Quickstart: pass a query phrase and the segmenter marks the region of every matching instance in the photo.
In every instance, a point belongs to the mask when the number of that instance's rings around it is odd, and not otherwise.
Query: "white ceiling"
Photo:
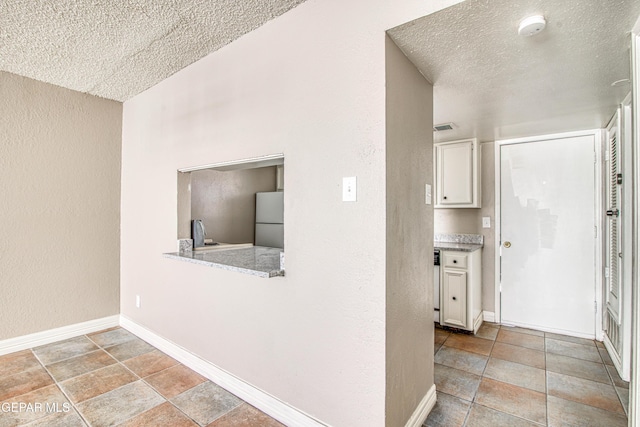
[[[194,62],[296,6],[305,0],[214,0],[204,1],[182,0],[126,0],[122,1],[94,0],[1,0],[0,5],[0,70],[114,100],[125,101]]]
[[[435,141],[443,141],[475,137],[482,141],[604,127],[615,111],[617,105],[631,89],[629,84],[613,87],[611,82],[630,77],[630,32],[640,13],[640,0],[468,0],[449,8],[389,30],[389,35],[428,80],[434,84],[434,124],[453,122],[457,125],[453,131],[435,132]],[[543,14],[547,20],[547,28],[538,35],[527,38],[516,35],[520,19],[537,14]]]

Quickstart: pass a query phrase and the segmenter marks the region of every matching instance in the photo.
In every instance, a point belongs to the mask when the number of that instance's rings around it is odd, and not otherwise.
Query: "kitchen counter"
[[[238,247],[223,248],[198,251],[188,251],[168,253],[163,254],[164,257],[222,269],[267,278],[280,276],[284,276],[284,268],[281,268],[281,249],[258,246],[252,246],[248,247],[244,246]]]
[[[483,241],[484,237],[482,235],[462,234],[435,234],[434,239],[434,249],[467,252],[472,252],[483,247]]]
[[[434,242],[434,249],[447,250],[453,251],[468,252],[472,252],[483,247],[482,244],[458,243],[454,242]]]

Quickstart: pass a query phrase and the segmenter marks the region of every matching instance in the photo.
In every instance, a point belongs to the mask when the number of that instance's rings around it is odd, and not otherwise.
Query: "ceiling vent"
[[[435,125],[433,129],[434,129],[435,132],[445,131],[454,129],[453,123],[445,123],[443,124]]]

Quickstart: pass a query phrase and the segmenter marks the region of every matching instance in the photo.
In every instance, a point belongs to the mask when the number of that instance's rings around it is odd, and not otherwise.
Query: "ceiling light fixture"
[[[546,25],[546,21],[543,15],[535,15],[523,19],[520,22],[518,30],[518,34],[525,37],[529,37],[537,34],[543,30]]]

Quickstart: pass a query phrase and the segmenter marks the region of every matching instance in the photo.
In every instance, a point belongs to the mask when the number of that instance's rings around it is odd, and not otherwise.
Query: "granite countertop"
[[[484,236],[471,234],[435,234],[434,239],[434,249],[468,252],[472,252],[483,247]]]
[[[481,244],[458,243],[454,242],[434,242],[434,249],[446,250],[466,252],[472,252],[483,247],[483,245]]]
[[[281,249],[257,246],[245,247],[214,250],[176,252],[163,254],[164,257],[222,269],[232,271],[268,278],[279,276],[284,276],[284,270],[281,266]]]

